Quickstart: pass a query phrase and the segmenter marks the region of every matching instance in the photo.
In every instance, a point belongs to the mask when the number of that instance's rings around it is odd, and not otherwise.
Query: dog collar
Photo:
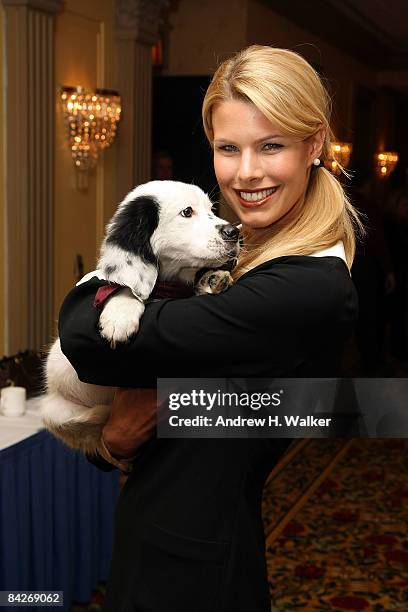
[[[118,291],[118,290],[123,288],[123,286],[116,283],[108,283],[100,287],[99,287],[95,295],[93,306],[95,308],[99,308],[103,306],[105,302],[110,296]]]
[[[157,281],[150,297],[154,299],[177,298],[186,298],[194,295],[194,286],[183,283],[167,281]],[[101,308],[109,297],[125,286],[116,283],[110,282],[100,287],[99,287],[95,295],[93,306],[96,308]]]
[[[154,299],[177,298],[185,298],[190,297],[194,295],[194,289],[193,285],[189,285],[184,283],[173,281],[157,281],[153,289],[151,296]]]

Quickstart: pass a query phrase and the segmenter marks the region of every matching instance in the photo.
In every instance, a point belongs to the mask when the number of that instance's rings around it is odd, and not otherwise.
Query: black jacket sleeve
[[[257,267],[240,278],[238,282],[223,294],[198,296],[174,300],[167,299],[147,305],[139,331],[130,341],[113,350],[98,332],[99,311],[92,306],[97,289],[104,283],[96,278],[74,288],[65,299],[60,312],[59,332],[62,350],[76,370],[80,379],[87,383],[126,387],[155,387],[157,377],[219,377],[236,376],[251,377],[299,375],[313,374],[314,366],[318,361],[323,369],[317,373],[321,376],[334,375],[328,368],[338,352],[344,338],[344,331],[356,317],[356,302],[355,291],[347,269],[343,261],[335,257],[282,257]]]

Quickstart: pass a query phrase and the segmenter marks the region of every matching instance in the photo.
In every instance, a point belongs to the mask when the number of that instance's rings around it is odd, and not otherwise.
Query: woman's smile
[[[275,194],[279,187],[278,185],[274,187],[257,190],[243,190],[235,189],[239,200],[242,206],[249,208],[261,206],[265,203],[270,200],[273,195]]]

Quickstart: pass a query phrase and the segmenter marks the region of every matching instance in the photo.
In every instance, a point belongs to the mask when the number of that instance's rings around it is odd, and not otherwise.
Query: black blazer
[[[81,380],[88,383],[127,387],[156,386],[156,377],[227,377],[330,376],[336,373],[344,341],[356,316],[356,293],[345,263],[336,257],[286,256],[260,265],[244,275],[227,292],[217,295],[196,296],[184,299],[166,299],[147,305],[138,334],[129,342],[113,350],[99,335],[97,327],[100,312],[92,306],[96,291],[104,282],[95,278],[74,288],[67,296],[61,308],[59,328],[62,350],[74,366]]]
[[[336,257],[286,256],[262,264],[244,275],[225,294],[200,296],[176,300],[167,299],[147,305],[138,334],[127,344],[112,350],[99,335],[97,328],[99,313],[92,305],[96,291],[103,282],[95,278],[73,289],[62,304],[59,329],[62,349],[84,382],[114,386],[137,387],[155,386],[157,377],[336,377],[345,340],[357,315],[356,293],[345,263]],[[190,440],[153,439],[144,445],[119,499],[113,558],[104,612],[125,612],[147,610],[157,612],[270,612],[270,602],[264,553],[264,538],[261,513],[262,488],[269,473],[291,440],[245,439],[204,439]]]

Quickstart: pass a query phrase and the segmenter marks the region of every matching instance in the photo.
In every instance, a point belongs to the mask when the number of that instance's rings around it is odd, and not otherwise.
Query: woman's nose
[[[239,167],[238,174],[238,179],[243,182],[247,182],[263,178],[264,173],[262,167],[261,162],[259,158],[256,154],[250,152],[245,154],[242,154]]]

